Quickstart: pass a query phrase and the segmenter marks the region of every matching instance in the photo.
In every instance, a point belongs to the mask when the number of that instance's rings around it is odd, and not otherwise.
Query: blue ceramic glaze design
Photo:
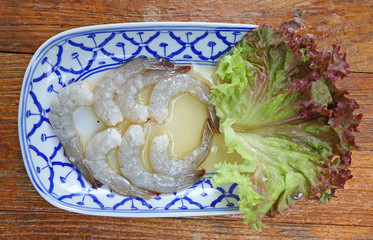
[[[222,188],[213,189],[210,180],[214,173],[207,173],[203,179],[187,190],[171,194],[164,194],[149,200],[121,196],[102,186],[97,189],[92,189],[79,172],[65,157],[62,146],[55,135],[48,118],[50,100],[64,87],[76,81],[80,81],[101,74],[137,57],[148,57],[165,58],[177,64],[192,64],[215,65],[219,57],[230,50],[232,46],[254,27],[242,25],[225,26],[196,24],[165,24],[143,25],[114,25],[82,29],[58,35],[46,42],[33,57],[25,76],[21,95],[19,111],[19,124],[20,142],[26,168],[32,182],[38,191],[51,203],[68,210],[84,213],[104,215],[123,216],[127,213],[158,213],[162,214],[186,212],[190,213],[197,212],[238,211],[237,184],[228,185]]]

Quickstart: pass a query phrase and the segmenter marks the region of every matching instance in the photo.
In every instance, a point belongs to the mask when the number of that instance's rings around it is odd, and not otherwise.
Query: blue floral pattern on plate
[[[107,71],[118,67],[125,62],[138,57],[148,57],[165,58],[177,64],[191,64],[216,65],[217,59],[226,52],[249,31],[257,27],[252,25],[207,23],[136,23],[134,24],[121,24],[101,25],[75,29],[56,35],[43,44],[34,55],[25,74],[21,93],[19,109],[19,136],[25,167],[34,186],[43,197],[52,204],[63,209],[86,214],[112,216],[176,216],[209,215],[229,213],[238,213],[238,205],[237,184],[232,184],[216,189],[212,187],[210,180],[214,173],[207,173],[201,181],[183,191],[172,194],[164,194],[149,200],[122,196],[114,193],[104,186],[94,189],[83,179],[79,172],[65,157],[62,146],[54,133],[48,118],[50,100],[64,87],[73,82],[93,78],[99,78]]]

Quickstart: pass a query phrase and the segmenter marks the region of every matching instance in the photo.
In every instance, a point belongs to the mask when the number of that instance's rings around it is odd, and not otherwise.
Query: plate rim
[[[203,209],[189,209],[186,211],[171,211],[166,213],[154,211],[155,212],[143,211],[139,210],[132,212],[121,213],[119,216],[117,212],[108,212],[88,211],[62,204],[61,201],[57,201],[42,189],[39,185],[40,184],[33,174],[25,152],[28,147],[22,119],[26,109],[25,100],[26,94],[30,72],[37,63],[43,52],[49,44],[68,36],[71,37],[72,35],[85,33],[91,31],[99,31],[97,30],[109,31],[118,28],[138,28],[165,27],[169,26],[176,27],[195,27],[229,29],[254,29],[259,26],[252,24],[230,23],[204,22],[135,22],[133,23],[123,23],[103,24],[79,27],[67,30],[59,33],[51,37],[42,44],[40,46],[35,52],[29,62],[23,78],[19,101],[18,112],[18,129],[19,141],[24,165],[29,178],[34,187],[43,198],[52,205],[60,209],[72,212],[89,215],[101,216],[124,217],[170,217],[193,216],[209,216],[216,215],[239,214],[243,213],[236,209],[228,210],[203,211]]]

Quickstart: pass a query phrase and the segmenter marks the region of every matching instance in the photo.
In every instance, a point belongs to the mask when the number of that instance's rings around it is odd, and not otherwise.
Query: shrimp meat
[[[126,132],[122,140],[118,153],[118,159],[121,171],[124,177],[125,177],[135,185],[141,188],[160,193],[171,193],[188,187],[195,183],[204,175],[205,171],[204,169],[193,170],[181,176],[174,178],[158,173],[152,173],[145,169],[141,162],[140,155],[141,148],[145,142],[145,134],[146,130],[140,125],[131,125]]]
[[[214,132],[218,132],[218,124],[217,119],[215,115],[215,111],[214,106],[209,103],[209,97],[210,91],[209,87],[202,82],[198,80],[190,75],[186,74],[180,74],[169,78],[163,79],[156,84],[153,90],[150,98],[149,111],[151,116],[160,124],[166,120],[168,116],[168,105],[172,98],[174,96],[179,93],[187,92],[192,94],[208,107],[210,118],[212,123],[212,129]]]
[[[74,129],[73,117],[72,115],[75,107],[91,105],[93,102],[93,95],[91,87],[89,83],[85,81],[80,81],[71,84],[61,90],[57,96],[52,100],[50,108],[49,117],[50,122],[58,138],[63,146],[66,155],[69,160],[89,182],[95,189],[98,185],[98,183],[87,165],[83,161],[83,155],[84,153],[79,139]]]
[[[150,161],[154,170],[158,173],[175,178],[192,171],[194,169],[202,163],[206,159],[210,152],[210,148],[212,144],[213,134],[210,127],[211,121],[209,118],[204,125],[204,130],[202,136],[202,142],[200,146],[187,155],[184,159],[180,160],[175,160],[170,158],[168,152],[169,140],[167,135],[162,135],[155,137],[152,141],[150,151]]]
[[[109,188],[118,193],[127,196],[132,196],[139,197],[148,198],[154,194],[147,191],[139,188],[130,183],[130,182],[121,175],[111,169],[106,160],[106,154],[111,150],[118,147],[122,141],[120,133],[114,128],[109,128],[97,134],[96,134],[88,144],[86,148],[86,154],[84,162],[89,166],[92,172],[94,177]]]

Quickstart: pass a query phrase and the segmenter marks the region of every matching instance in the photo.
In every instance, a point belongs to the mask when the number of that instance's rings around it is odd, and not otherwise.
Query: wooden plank
[[[265,24],[276,26],[297,16],[302,21],[305,31],[317,36],[321,49],[330,49],[330,45],[334,43],[344,45],[342,50],[348,53],[351,69],[355,71],[371,71],[373,51],[371,44],[373,40],[372,28],[373,24],[373,5],[371,1],[360,0],[356,1],[336,1],[332,2],[325,0],[306,1],[298,0],[289,1],[273,0],[256,1],[252,0],[222,1],[212,2],[207,0],[203,1],[190,1],[172,0],[167,2],[154,0],[148,1],[101,1],[97,0],[88,2],[84,1],[67,0],[67,1],[35,0],[31,1],[0,1],[0,52],[9,52],[32,53],[45,41],[52,36],[65,30],[83,26],[101,24],[129,22],[170,21],[196,21]]]
[[[363,118],[360,124],[359,129],[360,132],[356,134],[357,138],[357,144],[364,150],[373,150],[373,142],[371,136],[373,136],[373,96],[373,74],[352,73],[344,79],[339,81],[337,85],[339,88],[348,90],[350,94],[350,97],[356,100],[360,106],[360,108],[356,113],[363,113]]]
[[[0,237],[5,238],[11,237],[33,239],[47,238],[58,239],[84,238],[115,239],[152,239],[156,236],[162,239],[237,239],[335,239],[368,239],[372,236],[373,228],[369,227],[308,224],[280,223],[270,222],[263,228],[263,232],[256,232],[251,230],[239,220],[233,219],[211,217],[187,218],[165,218],[161,219],[149,218],[145,219],[133,218],[115,218],[88,216],[69,213],[57,215],[52,213],[28,212],[0,212]]]

